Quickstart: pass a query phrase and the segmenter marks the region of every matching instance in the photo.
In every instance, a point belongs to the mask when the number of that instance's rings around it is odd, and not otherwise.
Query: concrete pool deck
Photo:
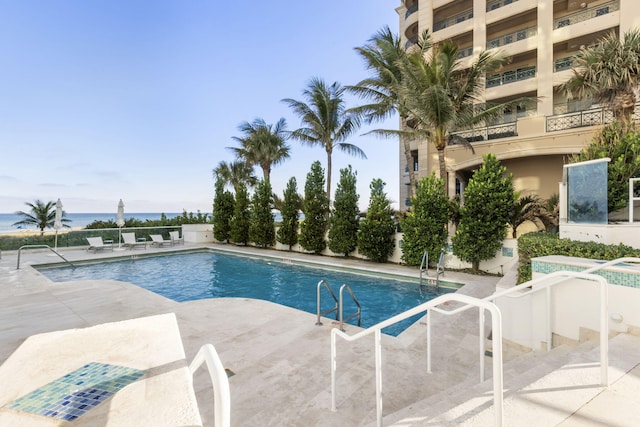
[[[318,425],[322,426],[351,425],[368,425],[375,421],[373,362],[373,339],[367,339],[354,343],[338,342],[338,412],[330,412],[329,338],[332,323],[329,319],[321,326],[315,326],[315,315],[264,301],[244,299],[214,299],[177,303],[131,284],[113,281],[84,281],[53,284],[29,265],[59,261],[43,251],[22,253],[21,270],[16,270],[17,253],[3,252],[0,262],[0,363],[4,362],[29,336],[48,332],[79,328],[167,313],[175,313],[187,362],[191,361],[200,347],[208,342],[214,345],[225,367],[234,374],[230,379],[232,410],[232,425],[245,426]],[[455,383],[477,374],[477,313],[470,310],[457,316],[456,322],[442,322],[439,326],[433,364],[439,369],[429,376],[424,369],[424,323],[417,322],[398,338],[383,336],[384,415],[403,409],[427,394],[435,395]],[[382,273],[418,276],[417,268],[250,248],[237,248],[225,245],[206,245],[218,249],[225,249],[264,256],[271,255],[287,262],[291,259]],[[446,271],[444,280],[467,284],[460,292],[480,297],[492,294],[499,277],[476,276]],[[199,371],[193,381],[204,425],[213,425],[213,394],[207,372]],[[71,261],[170,252],[176,248],[150,248],[145,251],[108,252],[95,254],[80,250],[64,250],[63,255]],[[626,387],[637,390],[637,374],[627,379]],[[25,382],[29,377],[29,363],[38,364],[38,360],[25,361]],[[197,249],[204,246],[186,244],[177,250]],[[347,325],[347,332],[353,334],[358,328]],[[624,408],[616,409],[619,414],[625,414],[626,400]],[[587,407],[582,413],[589,415]]]

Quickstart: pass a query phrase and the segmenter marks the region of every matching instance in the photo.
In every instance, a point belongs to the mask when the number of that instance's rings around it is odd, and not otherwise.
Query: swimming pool
[[[247,257],[211,251],[147,257],[110,262],[80,265],[73,269],[69,267],[45,268],[40,267],[39,271],[54,282],[81,280],[116,280],[131,283],[179,302],[209,298],[236,297],[266,300],[316,314],[316,291],[318,282],[324,279],[330,283],[336,295],[341,284],[348,283],[362,306],[362,327],[368,327],[454,289],[426,287],[414,282],[389,279],[282,262],[276,259]],[[385,333],[396,336],[419,318],[418,316],[385,329]],[[355,305],[349,298],[345,298],[344,317],[355,311]],[[322,292],[323,311],[331,306],[332,301],[327,292]]]

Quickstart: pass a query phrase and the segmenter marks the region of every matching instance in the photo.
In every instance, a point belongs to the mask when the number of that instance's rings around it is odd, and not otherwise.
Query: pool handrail
[[[17,264],[16,269],[20,269],[20,265],[21,253],[22,249],[42,248],[46,248],[53,252],[53,253],[58,256],[73,268],[75,268],[75,265],[73,264],[58,252],[52,248],[48,245],[44,244],[39,244],[41,245],[25,245],[21,246],[18,250],[17,260]]]
[[[332,289],[329,283],[324,279],[323,279],[318,282],[317,287],[317,318],[316,325],[318,326],[322,325],[321,318],[332,312],[336,312],[336,321],[339,317],[338,308],[339,310],[339,301]],[[324,287],[328,291],[330,295],[333,299],[335,303],[334,307],[323,312],[321,312],[321,289]]]
[[[441,310],[443,314],[451,315],[457,312],[464,311],[474,306],[479,308],[481,321],[480,329],[484,330],[484,310],[489,310],[492,315],[492,329],[494,338],[493,357],[493,393],[495,417],[495,426],[503,426],[503,382],[502,359],[502,323],[500,310],[494,303],[469,296],[455,293],[451,293],[440,296],[361,331],[351,336],[334,327],[331,332],[331,410],[336,412],[336,370],[337,366],[336,337],[340,337],[348,341],[352,342],[369,335],[373,333],[375,337],[376,416],[376,425],[382,427],[382,379],[381,330],[396,323],[423,312],[434,308],[439,305],[451,301],[460,302],[466,304],[458,309],[449,311]],[[481,372],[483,372],[484,356],[484,335],[482,331],[479,338]],[[427,340],[428,346],[428,352],[430,352],[430,326],[428,322]],[[430,360],[430,353],[427,359]]]
[[[193,376],[196,370],[204,363],[206,364],[212,384],[214,395],[214,425],[217,427],[230,427],[231,412],[230,391],[228,377],[223,365],[213,345],[211,344],[206,344],[201,347],[189,366],[190,373]]]
[[[357,326],[360,327],[361,325],[361,306],[359,302],[353,292],[351,288],[348,284],[344,284],[340,287],[339,294],[339,314],[340,330],[344,332],[344,323],[350,320],[355,317],[357,317]],[[343,310],[344,306],[343,299],[343,291],[346,289],[349,294],[356,305],[357,309],[355,313],[351,315],[346,318],[343,317]]]

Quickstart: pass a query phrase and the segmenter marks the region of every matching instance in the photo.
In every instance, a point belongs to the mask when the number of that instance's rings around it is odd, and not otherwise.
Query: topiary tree
[[[252,207],[250,215],[249,236],[249,240],[254,243],[259,247],[271,247],[275,242],[275,225],[273,215],[271,211],[272,201],[272,189],[268,180],[263,180],[258,183],[252,199]]]
[[[385,183],[380,179],[374,179],[370,185],[371,191],[369,207],[365,219],[361,222],[358,233],[358,247],[361,254],[374,261],[379,262],[386,262],[393,253],[395,244],[394,239],[395,229],[396,229],[393,217],[394,212],[384,190]]]
[[[246,187],[244,183],[240,183],[237,190],[234,207],[234,212],[230,222],[230,238],[234,243],[246,245],[249,240],[249,233],[250,217],[249,200]]]
[[[284,198],[280,207],[280,211],[282,216],[282,222],[277,234],[277,241],[285,245],[289,245],[289,251],[298,241],[299,217],[299,212],[301,205],[301,198],[297,191],[297,182],[294,176],[288,182],[284,194]]]
[[[437,261],[438,255],[446,243],[448,234],[447,227],[450,216],[449,201],[444,192],[444,180],[437,178],[433,172],[429,177],[422,178],[417,184],[416,194],[411,199],[412,211],[407,213],[401,221],[401,227],[404,234],[402,246],[402,260],[410,265],[420,265],[423,253],[426,251],[430,254],[430,258]]]
[[[234,196],[228,191],[224,190],[224,184],[223,180],[217,179],[215,186],[215,191],[213,209],[213,234],[215,239],[221,242],[229,242],[231,229],[230,222],[233,215],[234,207]]]
[[[326,193],[323,188],[325,183],[324,172],[319,161],[314,161],[306,179],[303,206],[303,211],[305,218],[301,226],[301,232],[299,238],[299,243],[305,250],[313,252],[317,254],[323,251],[326,246],[325,235],[327,227],[327,217],[329,209],[329,200]]]
[[[473,272],[479,272],[479,261],[493,258],[502,245],[503,241],[506,236],[507,226],[514,200],[514,193],[511,175],[505,176],[506,168],[500,164],[496,156],[490,153],[483,156],[483,165],[473,175],[464,192],[464,204],[461,210],[461,219],[455,234],[452,239],[453,253],[464,261],[471,262]]]
[[[358,205],[359,196],[356,191],[356,174],[349,164],[348,168],[344,168],[340,170],[340,179],[334,196],[333,211],[329,221],[328,245],[329,249],[335,253],[347,255],[355,250],[357,246],[358,216],[359,212]]]

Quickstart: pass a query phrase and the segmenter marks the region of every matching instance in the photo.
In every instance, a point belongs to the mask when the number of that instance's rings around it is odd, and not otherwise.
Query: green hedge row
[[[116,229],[95,229],[91,230],[65,231],[58,234],[57,243],[58,248],[64,247],[85,246],[89,245],[86,238],[100,236],[104,240],[113,240],[117,245],[119,237],[119,231]],[[0,250],[18,250],[21,246],[28,245],[48,245],[53,248],[55,244],[55,234],[47,234],[41,236],[36,234],[30,235],[4,235],[0,234]],[[137,237],[144,237],[150,242],[151,240],[149,236],[152,234],[161,234],[165,240],[169,238],[168,231],[179,230],[180,226],[172,228],[149,228],[132,230],[123,228],[122,232],[135,232]]]
[[[623,257],[640,257],[640,250],[622,244],[616,245],[610,245],[592,242],[584,242],[561,238],[556,233],[528,233],[518,237],[519,269],[519,274],[518,283],[522,283],[532,279],[531,266],[531,259],[538,257],[550,255],[560,255],[601,260],[611,260]]]

